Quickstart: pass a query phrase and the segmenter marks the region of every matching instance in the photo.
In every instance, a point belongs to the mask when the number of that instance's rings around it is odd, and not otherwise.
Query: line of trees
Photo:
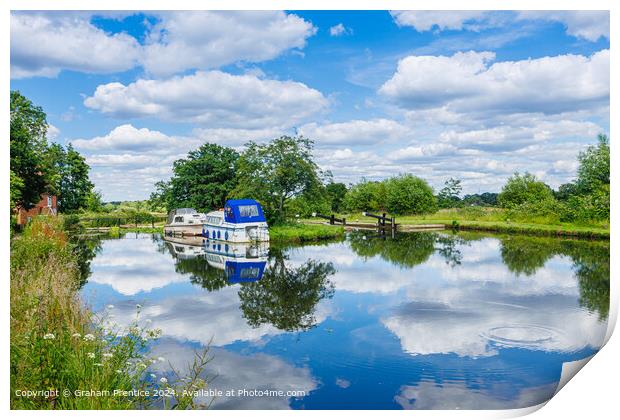
[[[65,147],[56,143],[49,143],[47,137],[48,124],[45,113],[41,107],[35,105],[18,91],[11,91],[10,96],[10,207],[11,211],[17,207],[32,208],[40,201],[41,194],[48,193],[58,196],[58,209],[63,212],[74,212],[84,208],[98,208],[101,204],[101,195],[94,190],[94,185],[89,178],[89,167],[84,158],[70,144]]]
[[[174,163],[172,179],[158,182],[149,200],[152,206],[166,208],[193,207],[200,211],[207,211],[222,207],[228,198],[253,198],[261,202],[270,223],[280,223],[291,217],[307,217],[313,212],[334,213],[365,211],[385,211],[396,215],[432,213],[442,208],[481,206],[506,208],[515,215],[534,216],[547,216],[552,214],[561,221],[609,220],[609,139],[601,134],[597,146],[591,146],[578,155],[580,164],[577,181],[562,185],[556,192],[532,175],[515,173],[507,182],[500,193],[469,194],[462,197],[461,180],[449,178],[442,189],[436,194],[426,181],[411,174],[404,173],[381,181],[364,180],[351,186],[333,182],[333,174],[321,170],[313,158],[313,142],[307,138],[283,136],[265,144],[249,142],[241,154],[230,148],[208,143]]]

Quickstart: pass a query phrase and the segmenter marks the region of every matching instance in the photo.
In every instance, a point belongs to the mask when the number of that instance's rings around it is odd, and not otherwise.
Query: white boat
[[[167,223],[164,227],[164,234],[167,236],[187,235],[188,236],[200,236],[202,233],[202,226],[206,219],[205,214],[199,213],[195,210],[191,208],[181,208],[179,209],[171,210],[168,215]]]
[[[249,199],[243,199],[239,200],[228,200],[223,210],[209,212],[206,216],[206,219],[202,226],[202,236],[211,240],[240,243],[247,242],[265,242],[269,241],[269,232],[265,217],[261,207],[257,201]]]

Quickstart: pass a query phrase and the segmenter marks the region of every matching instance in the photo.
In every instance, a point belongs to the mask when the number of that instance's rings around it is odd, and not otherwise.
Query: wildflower
[[[131,366],[132,364],[132,362],[131,361],[127,361],[126,364],[127,366]]]
[[[87,352],[87,357],[91,359],[94,359],[95,358],[95,354],[91,352],[89,352],[88,354]]]
[[[114,305],[110,304],[111,305],[107,305],[107,309],[113,309],[114,307]]]
[[[44,341],[45,340],[51,340],[55,338],[55,335],[51,333],[48,333],[43,336]]]
[[[93,334],[87,334],[85,335],[84,336],[84,340],[87,341],[94,341],[95,338]]]
[[[160,377],[160,382],[164,384],[166,384],[168,382],[167,378],[163,377],[161,379]]]
[[[71,336],[74,338],[81,338],[81,334],[79,333],[75,333]]]
[[[99,366],[100,367],[104,365],[101,363],[94,363],[95,366]]]
[[[161,357],[157,357],[157,360],[160,362],[164,362],[166,359],[165,358],[160,356]]]
[[[101,355],[105,358],[109,358],[113,357],[113,354],[111,353],[104,353]]]
[[[120,369],[117,369],[116,372],[117,373],[121,374],[122,373],[124,372]]]

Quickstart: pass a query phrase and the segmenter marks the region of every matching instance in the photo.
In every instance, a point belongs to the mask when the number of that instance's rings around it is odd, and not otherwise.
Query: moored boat
[[[177,209],[171,210],[168,215],[167,223],[164,227],[164,234],[167,236],[175,236],[179,235],[184,236],[200,236],[202,233],[202,225],[206,219],[204,214],[197,211],[191,208],[181,208]]]
[[[228,200],[223,210],[214,211],[207,213],[205,221],[202,226],[202,236],[209,239],[213,240],[229,242],[265,242],[269,241],[269,232],[267,223],[264,214],[260,205],[257,201],[249,199],[240,199],[238,200]]]

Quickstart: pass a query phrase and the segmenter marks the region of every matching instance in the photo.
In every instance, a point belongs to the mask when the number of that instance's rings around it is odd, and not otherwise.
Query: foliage
[[[93,193],[94,184],[89,180],[89,167],[86,163],[84,157],[79,154],[70,144],[65,148],[57,144],[51,144],[45,156],[46,166],[46,172],[48,175],[48,184],[51,192],[59,196],[59,201],[58,206],[60,211],[65,212],[73,212],[79,210],[88,206],[90,197]]]
[[[360,211],[385,210],[386,204],[385,183],[374,181],[368,181],[363,178],[361,182],[351,187],[347,192],[344,199],[344,207],[350,211]]]
[[[388,211],[393,214],[421,214],[434,212],[437,208],[436,203],[436,198],[434,197],[432,188],[422,179],[409,174],[405,174],[390,178],[385,181],[386,197],[386,206]]]
[[[547,185],[540,181],[533,175],[527,172],[521,176],[518,172],[511,177],[507,181],[498,197],[498,201],[501,206],[505,208],[511,208],[526,203],[534,203],[540,201],[544,201],[553,199],[553,194],[551,189]]]
[[[460,201],[460,194],[462,190],[461,181],[458,179],[453,178],[449,178],[445,183],[443,188],[439,192],[437,196],[437,204],[439,208],[447,208],[456,207]]]
[[[10,130],[11,146],[11,209],[19,204],[26,208],[30,208],[40,201],[40,195],[46,191],[59,196],[59,210],[63,212],[69,212],[78,210],[87,206],[89,197],[94,186],[89,178],[89,167],[82,156],[70,145],[65,148],[58,144],[48,145],[46,135],[48,126],[46,120],[46,116],[41,107],[35,106],[32,102],[16,91],[11,91],[11,126]]]
[[[344,208],[343,203],[348,190],[344,183],[338,183],[330,182],[325,186],[329,199],[331,211],[335,212],[339,212]]]
[[[246,149],[239,159],[237,174],[237,185],[229,196],[237,198],[254,198],[260,202],[270,223],[282,223],[291,214],[286,214],[286,205],[289,200],[295,197],[305,196],[307,198],[325,194],[325,190],[322,184],[322,173],[312,157],[313,142],[307,138],[283,136],[266,144],[259,144],[252,142],[246,143]]]
[[[161,397],[146,397],[129,393],[133,390],[154,392],[171,386],[186,389],[204,385],[195,372],[189,374],[191,381],[184,381],[178,376],[171,378],[171,385],[164,385],[149,378],[152,362],[147,353],[150,343],[162,333],[158,330],[148,329],[138,323],[139,317],[126,328],[118,328],[105,315],[99,319],[81,304],[77,292],[88,272],[87,262],[94,252],[91,246],[81,247],[70,242],[63,230],[63,218],[40,216],[28,225],[22,234],[14,238],[11,244],[10,295],[10,359],[11,409],[121,409],[144,408],[156,405],[168,405]],[[66,395],[63,390],[92,390],[109,392],[109,396],[79,397],[72,394]],[[177,409],[195,406],[193,400],[180,399],[176,401]],[[18,395],[17,390],[43,391],[47,393],[28,397]],[[205,367],[199,357],[193,367],[199,370]],[[116,389],[127,394],[113,394]]]
[[[156,185],[156,191],[151,194],[150,200],[152,204],[164,206],[167,211],[175,208],[190,207],[199,211],[204,212],[223,207],[228,194],[235,186],[235,175],[239,154],[233,149],[209,143],[205,143],[197,150],[189,152],[187,158],[175,161],[173,165],[173,177],[167,182],[160,181]]]
[[[485,192],[481,194],[469,194],[464,196],[462,200],[462,206],[497,206],[498,202],[497,201],[498,194],[496,193]]]
[[[579,162],[578,177],[576,184],[581,193],[591,193],[597,191],[610,184],[610,148],[608,136],[602,135],[598,135],[598,144],[595,146],[590,146],[584,151],[579,153],[578,158]]]
[[[19,202],[21,202],[22,196],[22,192],[24,188],[24,183],[22,179],[10,169],[10,208],[14,209]]]
[[[43,170],[43,157],[45,153],[47,144],[46,139],[47,126],[46,116],[41,107],[35,105],[18,91],[11,91],[10,96],[10,170],[13,175],[11,185],[11,197],[28,209],[40,201],[40,195],[45,192],[46,180]]]

